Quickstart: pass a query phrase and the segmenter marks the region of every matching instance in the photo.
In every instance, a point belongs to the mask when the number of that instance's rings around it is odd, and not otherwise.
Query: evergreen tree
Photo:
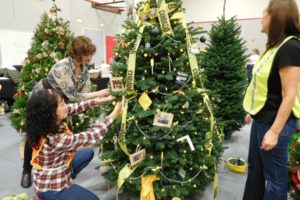
[[[107,179],[116,184],[118,189],[122,186],[125,191],[132,195],[141,193],[141,199],[146,199],[145,194],[154,195],[159,199],[171,199],[175,197],[183,199],[193,191],[202,191],[215,177],[217,163],[223,149],[221,142],[222,136],[217,130],[211,108],[208,92],[203,86],[203,72],[198,67],[199,59],[199,50],[195,45],[196,37],[202,30],[186,24],[181,0],[174,0],[146,0],[138,5],[138,22],[127,20],[118,36],[118,44],[115,50],[115,61],[112,66],[114,76],[111,80],[111,86],[112,94],[123,100],[123,108],[122,117],[116,121],[112,128],[104,138],[103,147],[101,155],[103,166],[107,171]],[[154,192],[150,192],[152,183]],[[148,188],[146,182],[150,183]]]
[[[46,76],[54,63],[59,60],[67,56],[67,46],[72,41],[73,35],[70,30],[69,22],[57,16],[57,12],[61,10],[54,4],[48,13],[46,11],[41,17],[41,21],[34,33],[32,40],[32,47],[28,50],[26,59],[25,59],[21,73],[21,80],[18,86],[18,92],[15,98],[15,101],[13,105],[12,123],[15,128],[21,132],[23,131],[23,127],[25,118],[25,112],[24,112],[29,95],[33,87],[38,81]]]
[[[288,149],[289,151],[289,172],[290,178],[289,183],[290,187],[290,196],[295,200],[300,200],[300,175],[299,171],[300,161],[300,157],[299,153],[300,149],[300,141],[299,143],[300,137],[300,129],[298,129],[297,133],[293,134],[290,141]]]
[[[244,72],[244,67],[246,60],[246,55],[245,41],[240,37],[241,31],[241,27],[239,26],[235,17],[228,20],[227,21],[223,15],[217,22],[213,24],[209,34],[210,39],[207,50],[204,54],[201,62],[202,66],[205,70],[207,77],[206,87],[211,91],[214,97],[212,100],[214,107],[214,111],[218,127],[222,128],[226,138],[230,138],[232,133],[240,129],[243,124],[245,113],[242,105],[244,93],[246,86],[246,75]]]

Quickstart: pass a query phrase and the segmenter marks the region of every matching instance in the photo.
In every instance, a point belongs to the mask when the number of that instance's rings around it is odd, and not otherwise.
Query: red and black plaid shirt
[[[34,188],[36,192],[56,191],[60,191],[66,188],[68,188],[72,185],[71,172],[71,168],[66,167],[66,163],[69,158],[71,153],[75,151],[80,147],[94,143],[102,139],[103,136],[107,133],[108,127],[112,122],[112,118],[106,117],[102,122],[94,126],[87,131],[72,135],[65,133],[65,129],[63,128],[60,129],[59,133],[49,136],[49,144],[45,142],[36,158],[36,163],[42,167],[42,170],[38,170],[35,168],[33,168],[33,178]],[[84,111],[96,105],[96,103],[92,100],[77,103],[68,105],[68,116],[70,116]]]

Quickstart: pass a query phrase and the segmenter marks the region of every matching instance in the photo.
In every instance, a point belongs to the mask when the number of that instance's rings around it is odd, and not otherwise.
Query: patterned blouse
[[[37,163],[43,168],[40,170],[33,168],[33,177],[34,189],[37,193],[41,192],[52,191],[60,191],[64,189],[68,188],[72,185],[71,172],[71,168],[66,166],[66,162],[70,156],[70,154],[78,149],[79,147],[89,145],[98,141],[107,133],[108,127],[112,122],[112,119],[108,117],[105,117],[102,122],[98,123],[91,128],[87,131],[71,135],[65,132],[62,124],[59,132],[55,134],[48,137],[50,143],[44,143],[39,153],[35,159]],[[92,100],[82,102],[73,104],[68,104],[68,116],[80,113],[96,105],[94,100]]]
[[[70,57],[58,61],[55,65],[53,65],[47,76],[48,81],[52,88],[56,90],[61,91],[67,97],[69,101],[74,102],[78,102],[86,99],[85,93],[91,92],[91,86],[89,74],[87,66],[83,65],[83,67],[81,75],[76,75],[75,70],[75,65],[73,59]],[[42,80],[40,81],[34,86],[33,93],[43,88]]]

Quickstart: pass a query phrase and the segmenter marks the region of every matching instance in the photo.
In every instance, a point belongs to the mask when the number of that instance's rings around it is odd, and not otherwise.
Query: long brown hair
[[[80,62],[82,60],[82,56],[91,55],[95,53],[96,51],[96,47],[88,37],[84,36],[76,36],[68,47],[68,54],[74,59]]]
[[[299,16],[299,12],[297,4],[294,0],[270,0],[270,2],[266,10],[267,12],[270,16],[270,23],[268,32],[268,36],[267,49],[269,49],[279,44],[288,36],[294,35],[295,36],[300,36]]]

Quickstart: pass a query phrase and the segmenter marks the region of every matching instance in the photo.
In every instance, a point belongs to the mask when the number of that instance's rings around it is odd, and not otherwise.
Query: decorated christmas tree
[[[289,146],[289,171],[290,179],[289,183],[290,187],[290,196],[295,200],[300,200],[300,157],[299,153],[300,149],[300,129],[298,129],[297,133],[293,134],[290,141]]]
[[[124,24],[121,31],[118,35],[118,44],[115,50],[115,61],[112,66],[114,76],[109,83],[113,95],[123,102],[122,117],[115,122],[111,130],[104,138],[101,157],[106,176],[105,177],[117,185],[117,192],[122,187],[131,196],[140,194],[142,199],[153,199],[154,195],[158,199],[185,199],[193,191],[202,191],[213,179],[217,184],[216,168],[222,149],[222,136],[217,129],[211,107],[210,97],[204,86],[203,71],[199,66],[199,51],[195,43],[197,36],[202,30],[198,28],[194,28],[186,23],[182,2],[178,0],[145,0],[139,4],[137,12],[137,21],[127,20]]]
[[[207,81],[206,86],[212,93],[214,97],[212,100],[214,112],[218,126],[222,129],[225,135],[225,138],[229,138],[233,132],[239,130],[243,124],[245,113],[242,105],[244,94],[246,87],[246,74],[244,71],[244,67],[246,60],[246,54],[245,41],[240,37],[241,31],[241,27],[239,26],[235,17],[228,20],[227,21],[223,15],[217,22],[213,24],[209,34],[210,41],[209,39],[207,50],[203,55],[201,62],[202,66],[205,70],[207,77]]]
[[[41,79],[45,77],[52,66],[55,62],[67,56],[67,46],[72,41],[73,35],[70,30],[69,22],[56,15],[61,10],[54,4],[48,13],[44,13],[41,18],[41,21],[34,33],[32,40],[32,47],[28,50],[26,59],[25,59],[21,73],[21,80],[18,86],[18,92],[15,97],[15,101],[13,105],[12,123],[15,128],[21,132],[23,131],[23,127],[25,118],[25,114],[24,110],[30,93],[34,85]]]

